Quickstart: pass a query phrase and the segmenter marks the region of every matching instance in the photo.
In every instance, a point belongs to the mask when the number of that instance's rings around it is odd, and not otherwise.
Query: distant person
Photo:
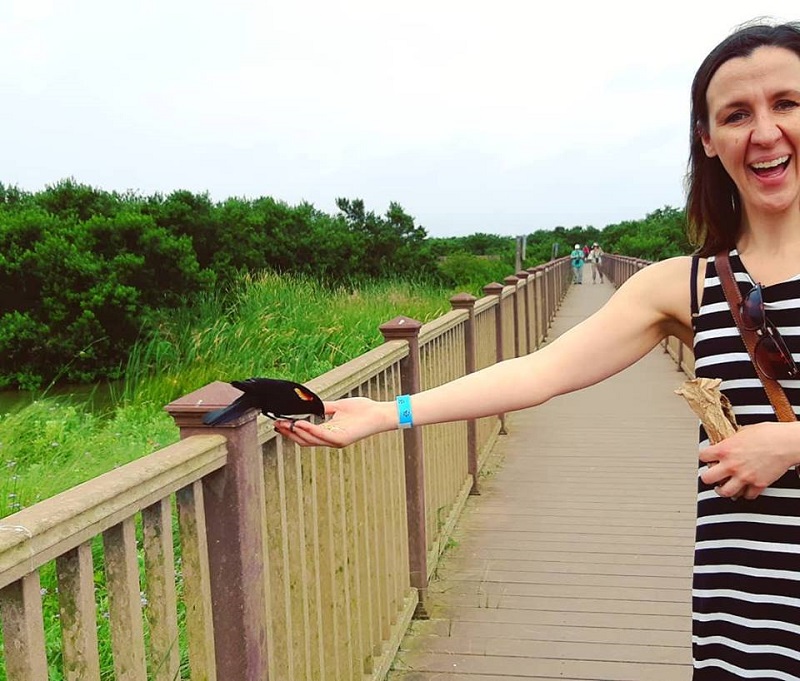
[[[592,275],[592,280],[593,284],[596,283],[596,279],[598,275],[601,285],[603,282],[603,273],[601,268],[603,251],[599,244],[594,242],[590,251],[588,259],[591,265]]]
[[[585,256],[584,252],[581,248],[580,244],[576,244],[570,255],[573,278],[573,284],[582,284],[582,273]]]
[[[697,377],[722,380],[720,387],[741,427],[735,434],[713,445],[702,424],[699,428],[699,464],[696,477],[696,513],[692,605],[693,681],[800,681],[800,423],[779,421],[756,367],[785,391],[792,412],[800,411],[800,372],[794,358],[800,358],[800,226],[800,22],[773,24],[763,20],[741,27],[717,45],[704,59],[692,81],[686,215],[690,238],[698,249],[694,256],[673,257],[649,265],[632,275],[597,313],[537,350],[396,401],[374,401],[363,396],[326,403],[331,420],[323,424],[276,422],[279,433],[303,445],[343,447],[373,434],[400,428],[476,418],[537,406],[555,397],[596,384],[637,362],[671,335],[693,348]],[[727,303],[718,274],[727,259],[742,302]],[[641,492],[655,507],[660,504],[658,476],[642,476]],[[734,311],[744,328],[757,333],[760,339],[748,350],[735,322]],[[643,475],[633,468],[606,471],[612,487],[614,476]],[[655,101],[654,110],[663,115],[667,105]],[[531,494],[547,481],[531,482]]]
[[[584,254],[584,260],[588,259],[588,257],[590,250],[590,249],[587,243],[582,249]]]

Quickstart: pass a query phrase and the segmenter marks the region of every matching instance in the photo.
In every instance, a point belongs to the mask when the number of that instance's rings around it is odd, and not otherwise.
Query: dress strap
[[[692,322],[694,326],[694,320],[699,313],[697,282],[697,278],[699,263],[699,255],[693,255],[691,265],[690,292],[691,290],[691,312]]]

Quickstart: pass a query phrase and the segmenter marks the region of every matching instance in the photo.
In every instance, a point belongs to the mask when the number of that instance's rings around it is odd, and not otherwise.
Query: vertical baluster
[[[146,581],[146,594],[147,598],[146,611],[150,628],[150,666],[154,681],[173,681],[179,671],[179,655],[176,593],[171,504],[169,498],[165,498],[142,510],[143,530],[143,541]]]
[[[47,664],[45,650],[40,578],[38,571],[34,571],[0,590],[0,618],[2,618],[5,649],[5,661],[6,673],[9,681],[41,681],[47,678]]]
[[[136,681],[146,678],[147,673],[145,660],[143,624],[134,518],[130,517],[110,528],[103,533],[106,578],[109,604],[109,620],[115,673],[117,681]]]
[[[96,608],[94,589],[94,573],[91,543],[86,542],[60,556],[56,559],[62,638],[63,673],[66,681],[99,681],[100,677],[97,631]]]

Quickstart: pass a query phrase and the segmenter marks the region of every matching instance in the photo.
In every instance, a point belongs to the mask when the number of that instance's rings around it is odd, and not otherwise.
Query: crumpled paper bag
[[[675,392],[685,398],[690,407],[699,418],[709,437],[711,444],[715,444],[732,435],[739,430],[731,404],[727,397],[720,392],[719,387],[721,379],[696,378],[685,381]]]

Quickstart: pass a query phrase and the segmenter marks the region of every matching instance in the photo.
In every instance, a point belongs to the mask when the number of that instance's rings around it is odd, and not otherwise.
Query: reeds
[[[212,381],[264,376],[305,381],[365,352],[382,341],[378,325],[402,313],[426,322],[447,310],[448,290],[409,281],[380,281],[332,289],[308,279],[264,273],[256,276],[243,276],[232,291],[205,297],[189,308],[172,312],[161,319],[154,332],[134,346],[124,372],[125,380],[112,397],[111,404],[104,412],[92,411],[91,399],[47,396],[0,418],[0,518],[175,441],[179,433],[161,407],[169,402]]]

